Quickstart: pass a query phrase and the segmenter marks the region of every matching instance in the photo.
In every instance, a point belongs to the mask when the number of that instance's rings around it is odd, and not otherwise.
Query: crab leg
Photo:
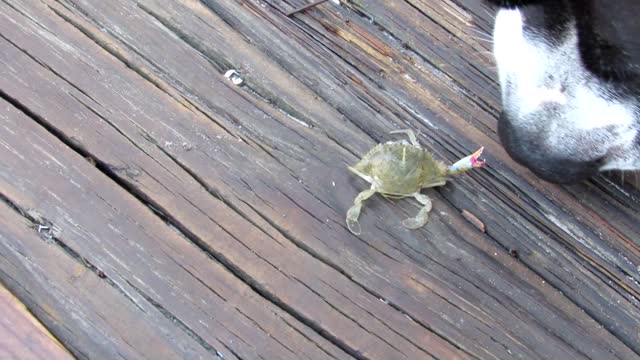
[[[351,208],[347,211],[346,220],[349,229],[353,234],[357,235],[361,235],[361,228],[358,222],[358,218],[362,207],[362,202],[370,197],[376,193],[376,188],[372,185],[370,189],[362,191],[355,199],[353,204]]]
[[[416,200],[423,205],[423,206],[415,217],[406,219],[402,223],[404,226],[410,229],[417,229],[421,227],[427,223],[428,219],[428,215],[432,208],[432,203],[428,196],[423,194],[419,192],[412,194]]]
[[[409,138],[410,143],[415,146],[420,146],[418,142],[415,134],[413,130],[407,129],[403,130],[398,130],[392,131],[389,133],[394,134],[406,134]]]

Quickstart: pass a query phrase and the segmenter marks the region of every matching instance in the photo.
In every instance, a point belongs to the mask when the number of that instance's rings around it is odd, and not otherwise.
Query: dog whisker
[[[487,42],[493,44],[493,39],[489,38],[491,37],[486,37],[478,36],[470,34],[467,34],[467,36],[469,36],[471,38],[483,41],[483,42]]]
[[[467,35],[470,37],[474,39],[488,43],[493,45],[493,41],[492,40],[479,37],[478,37],[471,35]]]
[[[491,37],[491,34],[482,30],[480,30],[476,28],[470,27],[468,29],[486,37],[489,38]]]
[[[494,22],[496,18],[496,14],[494,13],[489,12],[489,10],[485,8],[483,8],[483,10]]]

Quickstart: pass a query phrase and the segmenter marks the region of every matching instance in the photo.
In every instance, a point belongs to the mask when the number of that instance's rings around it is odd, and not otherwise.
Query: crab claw
[[[483,160],[479,159],[479,158],[482,154],[484,150],[484,147],[481,147],[475,152],[471,155],[470,154],[469,159],[472,165],[472,167],[481,167],[485,165],[487,161]]]
[[[478,159],[484,151],[484,147],[482,147],[472,154],[459,160],[448,168],[448,174],[453,175],[464,172],[476,167],[481,167],[485,165],[486,161]]]

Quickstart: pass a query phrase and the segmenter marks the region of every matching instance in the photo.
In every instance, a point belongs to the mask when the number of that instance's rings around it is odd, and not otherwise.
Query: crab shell
[[[373,148],[356,164],[348,169],[367,181],[373,184],[378,192],[393,197],[402,197],[411,195],[423,188],[442,184],[447,181],[448,166],[441,161],[434,159],[432,155],[421,147],[409,144],[403,141],[379,144]]]

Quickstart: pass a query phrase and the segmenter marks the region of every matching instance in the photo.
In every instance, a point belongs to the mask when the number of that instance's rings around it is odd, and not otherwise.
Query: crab
[[[376,145],[356,164],[348,167],[351,171],[371,184],[370,188],[359,193],[355,199],[351,208],[347,211],[346,222],[349,229],[354,235],[360,235],[361,229],[358,220],[364,201],[376,193],[388,198],[397,199],[409,197],[414,197],[422,206],[418,213],[415,217],[406,219],[401,223],[408,229],[418,229],[427,223],[432,204],[428,196],[421,193],[421,189],[445,185],[451,176],[485,165],[485,161],[479,159],[485,147],[482,147],[472,154],[448,166],[441,161],[434,159],[432,154],[423,149],[417,141],[415,133],[411,130],[395,130],[390,134],[406,134],[409,140],[392,141]]]

